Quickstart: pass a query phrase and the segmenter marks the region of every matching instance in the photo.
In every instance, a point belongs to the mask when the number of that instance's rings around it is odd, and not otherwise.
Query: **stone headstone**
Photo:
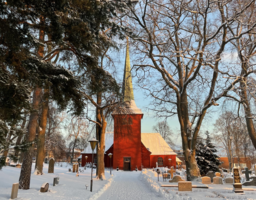
[[[212,171],[208,171],[210,172],[207,172],[206,176],[207,176],[211,178],[211,182],[213,182],[213,177],[215,177],[215,173]]]
[[[58,184],[59,184],[59,177],[54,177],[53,180],[53,186],[54,186]]]
[[[186,181],[184,180],[179,176],[177,175],[175,176],[174,176],[172,180],[169,180],[169,182],[173,182]]]
[[[49,188],[49,183],[45,183],[41,186],[40,191],[41,192],[47,192]]]
[[[13,199],[17,198],[19,186],[19,183],[14,183],[12,187],[11,198],[12,199]]]
[[[156,168],[158,168],[158,162],[156,162]]]
[[[201,178],[202,180],[202,184],[211,184],[211,178],[207,176],[205,176]]]
[[[213,184],[223,184],[222,178],[220,177],[214,177],[213,180]]]
[[[69,167],[69,172],[71,172],[71,169]]]
[[[229,184],[233,184],[233,178],[226,178],[225,181],[225,183]]]
[[[78,172],[78,164],[73,164],[73,173]]]
[[[233,190],[235,193],[243,193],[242,186],[241,181],[240,183],[241,177],[240,179],[239,169],[235,167],[233,169],[233,177],[234,181],[233,186],[234,187]]]
[[[217,172],[215,172],[215,176],[217,177],[221,177],[221,173]]]
[[[172,166],[171,169],[167,172],[171,174],[171,178],[173,178],[173,175],[176,171]]]
[[[190,181],[179,181],[178,184],[178,191],[192,191],[192,182]]]
[[[49,173],[54,173],[54,159],[50,159],[49,161],[48,172]]]
[[[245,173],[246,181],[249,181],[250,178],[249,175],[250,174],[253,172],[247,169],[249,168],[245,167],[244,169],[245,170],[241,172],[244,173]]]
[[[249,179],[253,179],[252,180],[247,181],[242,184],[245,186],[256,186],[256,177],[254,176]]]

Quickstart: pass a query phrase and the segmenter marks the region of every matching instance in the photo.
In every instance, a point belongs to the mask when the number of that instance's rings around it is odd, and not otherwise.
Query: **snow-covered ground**
[[[30,200],[37,199],[42,200],[46,199],[49,200],[53,199],[62,200],[77,200],[81,199],[98,200],[156,200],[164,199],[183,200],[197,200],[234,199],[238,200],[243,199],[252,200],[256,199],[256,186],[242,186],[246,193],[242,194],[236,194],[232,192],[233,186],[229,184],[218,185],[210,184],[208,189],[193,188],[191,192],[179,192],[177,187],[160,187],[163,185],[179,185],[176,183],[163,182],[162,176],[158,183],[157,173],[145,168],[143,172],[139,171],[127,172],[113,170],[113,176],[110,176],[108,168],[106,171],[106,180],[102,181],[94,178],[93,187],[93,192],[90,192],[90,168],[88,168],[77,177],[76,178],[76,173],[68,172],[68,168],[72,168],[64,164],[55,166],[55,174],[48,174],[48,164],[45,164],[44,169],[45,175],[39,176],[32,174],[31,183],[31,188],[28,190],[19,190],[18,195],[18,200]],[[10,167],[4,167],[0,172],[0,199],[10,199],[12,184],[18,182],[20,172],[20,168]],[[49,182],[49,192],[45,193],[40,193],[40,187],[44,182]],[[57,176],[61,179],[58,186],[53,186],[53,178]],[[197,182],[193,182],[193,185],[203,185]],[[88,185],[87,191],[84,185]]]
[[[34,175],[32,171],[31,177],[30,190],[18,190],[18,200],[32,200],[36,199],[43,200],[52,200],[50,199],[59,200],[63,200],[94,199],[101,195],[107,187],[111,184],[112,178],[109,173],[109,169],[106,169],[106,180],[101,181],[95,178],[93,180],[93,192],[90,192],[91,168],[88,168],[83,172],[79,174],[79,177],[76,176],[76,173],[68,172],[68,168],[72,168],[69,165],[68,167],[66,163],[61,166],[57,164],[55,165],[54,174],[48,174],[48,164],[44,164],[44,175]],[[20,173],[20,168],[10,167],[4,167],[0,172],[0,200],[5,199],[10,199],[12,187],[12,184],[18,182]],[[40,188],[44,182],[49,182],[49,192],[43,193],[40,192]],[[59,177],[59,185],[53,186],[53,177]],[[87,191],[85,185],[88,185]],[[34,163],[32,168],[34,170]],[[94,177],[95,175],[95,168],[94,170]]]

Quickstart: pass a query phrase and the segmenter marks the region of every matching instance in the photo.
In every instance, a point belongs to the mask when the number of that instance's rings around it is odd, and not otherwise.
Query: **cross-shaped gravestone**
[[[174,172],[176,172],[176,171],[172,166],[171,169],[168,171],[171,175],[171,180],[173,177]]]
[[[241,172],[245,173],[246,181],[249,181],[250,177],[249,178],[249,174],[253,173],[252,172],[250,169],[249,171],[247,167],[243,168],[246,169]]]

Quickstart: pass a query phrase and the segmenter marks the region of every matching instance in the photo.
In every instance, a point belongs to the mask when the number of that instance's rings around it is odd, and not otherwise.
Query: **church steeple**
[[[132,83],[132,77],[130,63],[129,49],[129,45],[128,36],[127,38],[126,56],[125,62],[124,75],[123,82],[123,86],[122,90],[123,94],[123,101],[126,102],[131,102],[129,101],[134,100],[133,86]]]

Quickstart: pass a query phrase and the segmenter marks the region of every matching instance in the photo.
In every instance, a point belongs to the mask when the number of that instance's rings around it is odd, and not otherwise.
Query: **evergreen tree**
[[[218,158],[219,158],[216,153],[217,151],[214,145],[212,144],[209,136],[209,132],[207,130],[206,134],[207,134],[206,144],[203,143],[202,138],[199,138],[197,143],[196,150],[196,158],[198,166],[200,170],[200,174],[202,175],[206,175],[208,171],[218,172],[219,170],[218,166],[221,164],[221,163]]]

